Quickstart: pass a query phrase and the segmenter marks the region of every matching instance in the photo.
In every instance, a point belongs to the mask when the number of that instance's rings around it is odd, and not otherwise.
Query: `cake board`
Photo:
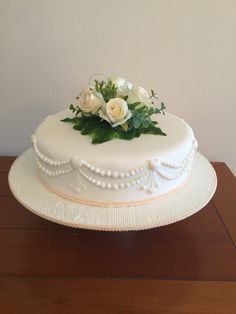
[[[43,186],[39,179],[32,149],[30,148],[15,160],[10,170],[8,179],[10,188],[16,199],[27,209],[41,217],[56,223],[76,228],[106,231],[132,231],[149,229],[166,225],[180,221],[194,214],[204,207],[211,199],[216,189],[217,183],[217,178],[214,169],[207,159],[198,152],[196,152],[189,178],[182,188],[174,192],[164,196],[151,203],[143,205],[115,207],[97,207],[76,203],[65,199],[52,193]]]

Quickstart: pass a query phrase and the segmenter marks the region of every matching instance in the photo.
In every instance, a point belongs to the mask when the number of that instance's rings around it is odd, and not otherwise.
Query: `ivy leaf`
[[[75,122],[76,124],[72,127],[76,130],[82,130],[85,126],[87,119],[81,117]]]
[[[73,123],[73,119],[75,118],[67,118],[60,120],[63,122],[69,122]]]
[[[126,132],[121,126],[114,128],[106,121],[101,121],[100,117],[95,116],[87,117],[83,117],[65,118],[62,122],[67,122],[74,123],[73,129],[80,131],[82,135],[90,135],[92,139],[92,144],[98,144],[106,142],[116,138],[127,140],[130,140],[143,134],[167,135],[154,125],[158,122],[152,121],[146,118],[141,121],[139,113],[134,122],[131,118],[132,124],[129,120],[129,127]],[[137,126],[138,128],[133,127]]]
[[[140,135],[140,133],[138,129],[135,129],[133,128],[126,132],[121,130],[116,129],[118,130],[116,130],[117,136],[118,138],[126,140],[130,140],[134,138],[135,137],[139,137]]]
[[[75,121],[70,121],[74,119],[67,118],[63,120],[67,120],[64,122],[71,122],[76,124],[72,127],[76,130],[80,131],[82,135],[91,135],[92,139],[92,143],[95,144],[102,143],[110,140],[116,137],[116,133],[114,129],[105,121],[101,121],[100,118],[96,117],[78,117],[78,118],[73,120]]]
[[[80,122],[78,121],[82,118],[80,117],[75,117],[71,118],[67,118],[60,120],[63,122],[68,122],[75,123]]]
[[[136,108],[136,111],[139,112],[143,112],[145,108],[146,108],[148,107],[144,105],[138,108]]]
[[[95,144],[100,144],[111,140],[116,137],[116,133],[110,126],[109,129],[99,128],[94,129],[92,133],[92,143]]]
[[[136,109],[134,108],[141,104],[141,102],[135,102],[137,103],[129,104],[128,103],[128,108],[131,110]]]
[[[154,125],[151,125],[147,128],[143,128],[141,129],[141,133],[145,134],[149,134],[160,135],[166,136],[166,132],[165,134],[159,127],[155,127]]]

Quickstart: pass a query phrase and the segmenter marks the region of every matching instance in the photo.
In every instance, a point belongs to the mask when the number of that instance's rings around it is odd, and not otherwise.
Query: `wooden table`
[[[147,231],[121,232],[110,233],[94,231],[78,230],[51,223],[31,213],[18,203],[11,194],[8,187],[7,178],[8,171],[13,159],[12,157],[0,157],[0,313],[143,313],[236,313],[236,179],[224,163],[213,163],[219,180],[216,194],[207,206],[197,214],[181,222],[168,226]]]

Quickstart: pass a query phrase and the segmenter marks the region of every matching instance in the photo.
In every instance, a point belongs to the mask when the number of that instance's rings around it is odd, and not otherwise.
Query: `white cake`
[[[72,201],[95,206],[117,206],[124,203],[128,206],[143,203],[147,203],[175,192],[185,184],[191,171],[191,166],[197,145],[192,129],[185,121],[172,114],[160,115],[154,117],[168,136],[162,136],[147,134],[143,134],[139,137],[131,140],[116,139],[100,144],[91,144],[91,138],[73,129],[71,124],[60,121],[66,117],[74,117],[70,110],[65,110],[54,115],[48,116],[38,127],[32,137],[32,141],[39,175],[43,185],[53,193]]]

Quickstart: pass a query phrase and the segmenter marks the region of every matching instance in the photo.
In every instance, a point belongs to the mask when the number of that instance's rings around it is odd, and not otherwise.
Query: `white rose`
[[[91,90],[88,88],[82,90],[79,96],[78,105],[81,110],[83,113],[87,113],[96,114],[103,104],[104,102],[103,96],[99,93],[93,90]]]
[[[132,89],[133,86],[132,85],[127,79],[120,77],[116,76],[112,76],[107,79],[111,81],[115,84],[117,88],[118,95],[120,95],[121,97],[122,93],[124,95],[127,91]]]
[[[129,90],[128,97],[128,103],[132,104],[133,103],[139,102],[143,103],[147,105],[150,105],[151,102],[150,99],[148,92],[142,87],[137,87],[139,88],[135,88],[130,91]]]
[[[131,116],[133,114],[128,110],[128,106],[126,102],[126,101],[120,98],[112,98],[105,104],[103,106],[102,110],[99,111],[99,116],[103,119],[109,122],[112,126],[113,127],[124,124]]]

